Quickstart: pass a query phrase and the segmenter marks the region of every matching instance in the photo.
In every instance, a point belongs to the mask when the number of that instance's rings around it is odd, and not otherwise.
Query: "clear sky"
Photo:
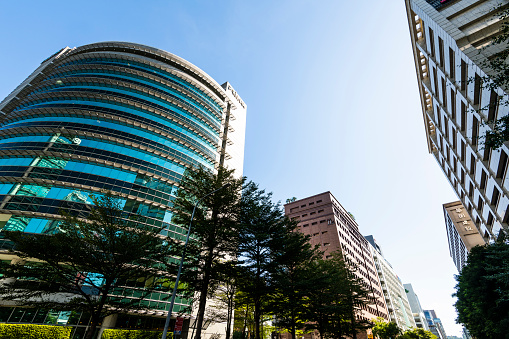
[[[282,201],[294,196],[300,198],[329,191],[355,216],[364,235],[373,234],[403,282],[412,284],[424,309],[435,309],[449,335],[459,335],[461,329],[454,321],[456,315],[452,305],[456,270],[449,255],[442,205],[458,199],[432,156],[428,154],[405,9],[404,0],[332,1],[192,1],[4,1],[0,5],[0,99],[6,96],[46,58],[61,48],[102,41],[129,41],[148,45],[169,51],[197,65],[220,83],[229,81],[248,106],[244,174],[274,194],[275,198]]]

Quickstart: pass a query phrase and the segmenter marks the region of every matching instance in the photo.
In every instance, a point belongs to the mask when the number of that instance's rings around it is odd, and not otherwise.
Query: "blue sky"
[[[290,197],[302,198],[329,190],[356,218],[364,235],[373,234],[404,283],[412,283],[424,309],[434,309],[442,320],[448,335],[459,335],[460,327],[454,323],[453,297],[455,268],[449,254],[441,204],[458,200],[432,156],[428,154],[408,28],[403,0],[393,1],[187,1],[0,1],[0,99],[4,98],[46,58],[62,47],[111,40],[136,42],[169,51],[197,65],[220,83],[229,81],[248,106],[244,174],[274,194],[275,198],[282,201]]]

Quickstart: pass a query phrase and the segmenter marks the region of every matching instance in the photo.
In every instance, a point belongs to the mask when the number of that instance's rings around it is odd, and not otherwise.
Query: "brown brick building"
[[[298,221],[299,230],[303,233],[311,236],[311,244],[319,245],[324,254],[324,258],[330,258],[333,252],[340,251],[346,263],[357,267],[356,274],[363,279],[365,286],[371,291],[376,300],[376,304],[368,305],[357,317],[361,319],[373,319],[380,317],[389,320],[387,308],[373,258],[369,249],[367,240],[362,236],[355,220],[341,205],[330,192],[327,192],[295,201],[284,205],[286,215],[293,220]]]

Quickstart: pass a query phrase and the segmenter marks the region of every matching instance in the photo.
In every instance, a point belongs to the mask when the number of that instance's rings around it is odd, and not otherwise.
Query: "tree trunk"
[[[213,253],[213,248],[209,246],[209,249],[204,269],[204,276],[200,292],[199,306],[197,316],[196,335],[196,339],[201,339],[201,334],[205,311],[207,295],[208,293],[208,288],[210,280],[210,270],[212,265]]]
[[[255,301],[254,306],[254,321],[255,339],[260,339],[260,301]]]
[[[246,335],[247,319],[248,315],[249,307],[250,306],[246,305],[246,310],[245,315],[243,328],[242,333],[242,338],[245,339],[246,339]]]

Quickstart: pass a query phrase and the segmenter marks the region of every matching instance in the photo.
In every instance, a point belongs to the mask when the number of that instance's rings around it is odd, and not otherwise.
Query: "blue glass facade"
[[[224,118],[227,113],[228,99],[221,87],[197,68],[174,55],[144,46],[126,43],[97,43],[73,49],[68,48],[46,61],[46,65],[31,76],[29,83],[1,103],[0,136],[0,203],[0,229],[50,234],[58,231],[58,215],[65,210],[83,210],[91,201],[90,195],[99,195],[107,189],[124,201],[124,210],[138,214],[146,224],[164,228],[163,234],[180,238],[186,231],[171,223],[171,205],[175,191],[186,168],[200,165],[212,169],[220,163]],[[155,310],[165,311],[169,303],[163,300],[170,292],[163,290],[142,303]],[[121,281],[117,293],[129,297],[135,297],[137,286]],[[187,300],[177,300],[177,304],[186,305]]]

